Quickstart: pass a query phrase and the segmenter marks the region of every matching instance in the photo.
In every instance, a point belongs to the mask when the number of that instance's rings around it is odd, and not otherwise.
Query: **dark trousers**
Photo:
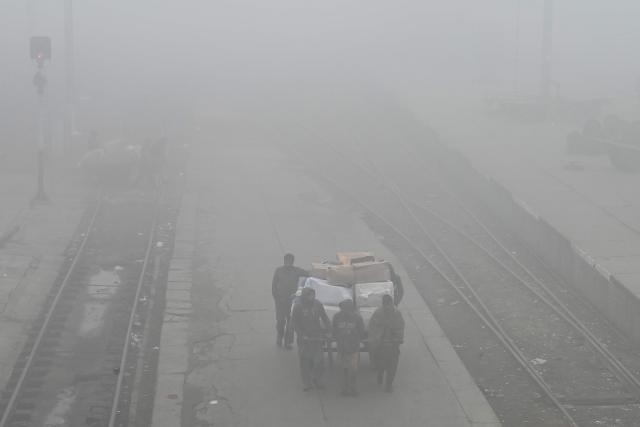
[[[285,344],[291,344],[293,341],[293,328],[291,324],[291,308],[292,302],[290,298],[275,298],[276,323],[277,337],[278,341],[284,340]]]
[[[313,384],[318,385],[318,384],[322,385],[322,377],[324,369],[324,362],[323,357],[322,342],[315,341],[309,342],[302,342],[298,341],[298,351],[300,363],[300,370],[303,383],[305,387],[311,387]]]
[[[391,386],[395,377],[398,365],[400,352],[398,345],[388,345],[382,344],[377,347],[374,352],[375,362],[379,378],[386,372],[386,385]]]
[[[355,352],[349,353],[339,352],[340,361],[343,369],[343,380],[342,393],[354,395],[357,393],[356,386],[356,380],[360,356],[359,352]]]

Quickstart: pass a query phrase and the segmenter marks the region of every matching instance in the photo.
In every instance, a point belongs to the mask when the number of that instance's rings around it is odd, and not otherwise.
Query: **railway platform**
[[[469,108],[435,114],[431,111],[417,109],[422,119],[435,129],[443,141],[464,155],[477,171],[489,178],[510,196],[529,218],[514,220],[523,231],[533,247],[556,258],[556,267],[564,278],[583,290],[588,299],[638,344],[640,339],[636,326],[640,315],[640,174],[619,172],[611,164],[606,155],[592,157],[565,153],[565,136],[582,124],[566,125],[550,123],[516,123]],[[532,222],[544,223],[544,227],[532,227]],[[525,220],[530,226],[523,227]]]
[[[203,134],[192,147],[187,190],[178,221],[174,257],[171,263],[162,336],[153,419],[154,427],[205,425],[245,426],[452,426],[500,426],[497,418],[399,263],[355,214],[334,204],[330,196],[298,166],[287,165],[277,148],[256,135],[234,129],[227,134]],[[303,392],[299,373],[297,352],[277,348],[275,344],[275,315],[270,290],[270,281],[274,268],[281,264],[284,251],[296,254],[296,264],[303,267],[322,256],[330,257],[338,251],[367,248],[396,265],[405,282],[406,294],[400,306],[406,321],[406,335],[393,394],[386,394],[378,385],[365,355],[358,380],[359,398],[344,398],[339,395],[340,386],[336,368],[327,370],[327,390]]]

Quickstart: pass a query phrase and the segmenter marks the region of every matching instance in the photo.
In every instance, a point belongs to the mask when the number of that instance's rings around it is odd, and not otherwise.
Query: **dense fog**
[[[539,89],[544,0],[444,1],[343,1],[303,2],[291,0],[255,1],[213,1],[117,0],[106,2],[89,0],[73,3],[77,109],[88,117],[78,119],[78,127],[118,127],[131,118],[129,114],[162,110],[194,99],[215,102],[217,96],[231,95],[245,106],[267,104],[271,108],[291,103],[288,95],[332,88],[338,92],[366,86],[431,103],[468,103],[487,95],[536,94]],[[634,93],[640,69],[640,56],[636,48],[640,33],[637,25],[640,3],[633,1],[568,0],[555,2],[553,24],[552,75],[555,91],[569,97],[624,97]],[[0,75],[0,122],[3,138],[29,139],[35,97],[31,79],[36,67],[28,58],[29,35],[50,35],[53,40],[53,61],[46,65],[52,114],[60,114],[64,88],[64,0],[5,0],[0,3],[0,44],[2,71]]]

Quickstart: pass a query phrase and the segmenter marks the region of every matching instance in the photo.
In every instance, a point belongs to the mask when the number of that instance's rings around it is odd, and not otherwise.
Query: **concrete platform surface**
[[[356,215],[340,208],[324,190],[308,179],[302,169],[286,165],[281,154],[265,141],[236,129],[228,135],[203,136],[192,148],[188,193],[185,197],[177,226],[177,242],[172,263],[160,352],[159,374],[154,407],[153,427],[200,426],[368,426],[432,426],[436,427],[499,426],[498,420],[400,265]],[[400,307],[406,319],[406,335],[393,394],[385,394],[375,382],[375,377],[365,354],[359,377],[359,398],[339,397],[339,380],[336,367],[327,370],[327,390],[303,392],[299,374],[297,353],[275,347],[274,308],[269,289],[273,269],[281,264],[284,251],[296,254],[296,264],[307,268],[311,261],[333,258],[337,250],[371,250],[395,263],[406,282],[406,296]]]

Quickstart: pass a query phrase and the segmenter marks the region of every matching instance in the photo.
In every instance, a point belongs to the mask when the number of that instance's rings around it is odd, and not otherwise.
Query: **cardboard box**
[[[337,255],[338,262],[343,265],[350,265],[355,263],[364,262],[370,262],[375,261],[375,255],[371,252],[338,252]]]
[[[355,283],[361,283],[384,282],[390,281],[391,279],[389,264],[386,262],[365,262],[351,265],[355,271]]]
[[[355,270],[352,266],[348,265],[342,265],[338,266],[333,266],[327,270],[327,280],[329,284],[336,286],[340,286],[349,287],[355,284],[356,277],[355,274]]]
[[[367,262],[350,265],[332,266],[327,270],[327,279],[328,283],[337,286],[351,286],[358,283],[386,282],[390,280],[390,271],[388,263],[384,262]]]
[[[331,266],[331,264],[325,263],[312,263],[311,269],[310,272],[311,277],[319,278],[320,279],[327,280],[328,278],[328,271]]]

